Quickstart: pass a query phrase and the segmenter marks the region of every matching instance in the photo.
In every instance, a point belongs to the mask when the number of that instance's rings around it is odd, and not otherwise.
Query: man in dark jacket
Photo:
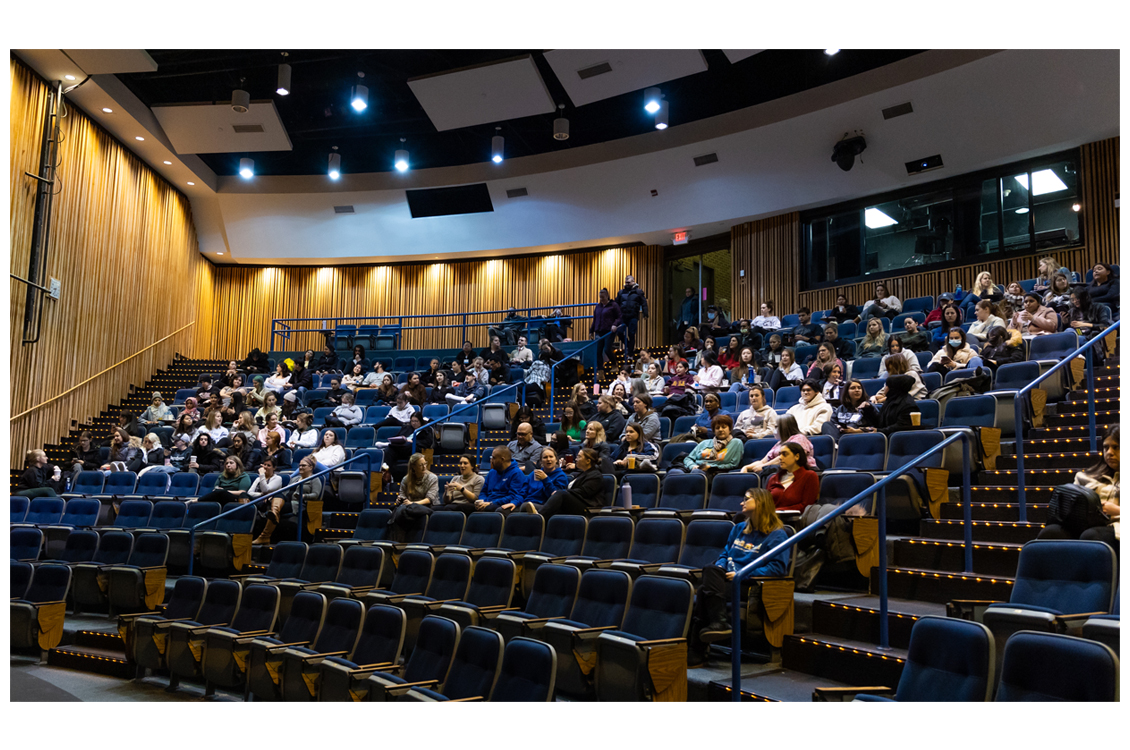
[[[491,469],[486,476],[482,491],[475,503],[475,511],[490,512],[500,512],[507,515],[523,502],[523,490],[526,478],[517,461],[513,460],[511,451],[506,446],[500,446],[493,449],[491,460]]]
[[[644,292],[637,283],[634,276],[630,275],[625,278],[625,285],[619,292],[615,300],[620,307],[623,323],[619,331],[619,337],[625,342],[625,353],[628,360],[632,359],[635,349],[636,336],[640,317],[647,318],[649,314],[646,296]]]
[[[608,289],[604,288],[600,290],[599,302],[595,307],[590,329],[590,333],[593,338],[598,338],[606,334],[616,332],[622,324],[622,313],[618,304],[610,299]],[[602,368],[604,362],[611,361],[615,336],[608,336],[604,344],[596,346],[601,355],[598,370]]]
[[[686,329],[693,326],[697,327],[699,318],[699,306],[697,297],[693,288],[687,287],[684,299],[681,304],[679,318],[676,322],[677,330],[677,338],[681,339]]]
[[[267,355],[262,353],[260,349],[254,347],[242,364],[242,369],[249,374],[261,373],[265,374],[270,370],[270,366]]]
[[[488,327],[488,333],[490,337],[498,336],[503,345],[513,345],[516,341],[517,335],[523,330],[526,318],[518,314],[516,308],[510,307],[504,319],[501,323]]]
[[[821,343],[823,336],[823,329],[817,324],[811,322],[811,315],[808,307],[802,307],[798,310],[799,324],[793,328],[793,338],[795,343],[804,343],[810,345],[815,345]]]

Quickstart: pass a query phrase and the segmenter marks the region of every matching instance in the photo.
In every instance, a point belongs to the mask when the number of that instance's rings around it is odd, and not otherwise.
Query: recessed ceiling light
[[[836,54],[841,50],[839,49],[826,49],[825,48],[824,53],[829,56],[832,56]]]
[[[64,76],[65,80],[69,81],[73,81],[77,78],[73,75],[69,75],[69,74]]]
[[[225,253],[221,252],[218,252],[215,254],[223,256],[222,255]]]
[[[187,185],[190,186],[195,186],[195,183],[193,182],[187,182]]]
[[[105,113],[113,113],[112,109],[107,107],[103,107],[102,110]]]
[[[165,160],[162,162],[166,165],[172,165],[172,162],[167,160]]]
[[[1015,213],[1020,214],[1026,214],[1030,211],[1027,207],[1023,207],[1023,208],[1016,209]]]
[[[141,136],[137,136],[136,135],[135,140],[140,141],[144,141],[145,139],[145,138]]]

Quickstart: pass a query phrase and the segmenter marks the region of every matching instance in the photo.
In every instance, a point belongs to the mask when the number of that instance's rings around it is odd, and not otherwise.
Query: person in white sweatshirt
[[[975,310],[976,321],[972,323],[966,335],[980,345],[984,344],[988,337],[988,331],[994,326],[1005,326],[1005,322],[999,317],[992,313],[992,303],[985,298],[976,303]]]
[[[771,437],[776,435],[777,430],[778,416],[773,408],[766,403],[764,391],[758,387],[753,387],[748,391],[749,397],[749,407],[738,416],[734,429],[735,434],[740,432],[745,440]]]
[[[291,434],[286,444],[292,450],[306,448],[314,449],[318,444],[319,431],[312,427],[313,416],[309,413],[304,412],[297,415],[296,419],[297,427]]]
[[[786,413],[793,416],[802,434],[812,436],[821,434],[823,424],[832,416],[832,408],[823,397],[820,392],[820,384],[814,380],[805,380],[801,385],[801,398],[800,402],[788,409]]]
[[[902,311],[902,303],[898,298],[889,292],[885,284],[881,282],[876,285],[875,298],[864,305],[861,315],[856,321],[865,331],[868,320],[874,317],[882,317],[893,318]]]

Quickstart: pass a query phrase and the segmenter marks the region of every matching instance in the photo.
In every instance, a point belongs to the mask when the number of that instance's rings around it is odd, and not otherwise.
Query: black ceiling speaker
[[[849,137],[845,133],[845,137],[835,145],[831,159],[844,171],[850,171],[854,164],[855,157],[861,155],[866,148],[866,143],[862,135],[857,135]]]

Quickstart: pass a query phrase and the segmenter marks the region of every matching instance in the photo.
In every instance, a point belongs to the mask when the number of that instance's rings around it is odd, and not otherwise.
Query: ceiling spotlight
[[[285,63],[281,63],[278,68],[277,84],[276,93],[281,96],[286,96],[290,93],[291,87],[291,66]],[[284,58],[288,57],[288,52],[281,52]]]
[[[644,108],[647,113],[654,114],[660,110],[662,97],[661,90],[657,87],[646,88],[644,94]]]
[[[141,136],[137,136],[136,135],[135,140],[140,141],[144,141],[145,139],[145,138]]]
[[[77,78],[73,75],[69,75],[69,74],[64,76],[65,80],[70,81],[75,81],[76,79]]]
[[[238,113],[245,113],[249,110],[250,104],[250,96],[247,91],[240,89],[235,89],[232,94],[231,108]]]
[[[190,181],[186,183],[188,184],[186,185],[191,186],[195,186],[195,183]]]
[[[364,111],[368,106],[368,88],[362,84],[357,84],[352,87],[350,96],[351,106],[358,112]],[[364,78],[364,73],[359,71],[357,74],[359,78]]]
[[[251,179],[254,175],[254,161],[250,158],[245,157],[240,159],[239,168],[239,175],[245,179]]]
[[[845,133],[844,137],[835,145],[831,159],[844,171],[850,171],[854,164],[855,157],[861,154],[866,148],[866,141],[858,131],[856,135],[849,137],[849,134]]]
[[[827,56],[832,56],[836,54],[841,50],[839,49],[825,49],[824,52]]]
[[[568,139],[570,135],[570,124],[568,119],[563,116],[564,105],[558,105],[559,117],[554,120],[553,127],[554,128],[553,137],[557,140],[563,141]]]
[[[218,252],[215,254],[223,256],[222,255],[225,253],[221,252]]]
[[[172,162],[167,160],[165,160],[162,162],[166,165],[172,165]]]
[[[1026,214],[1030,211],[1027,207],[1024,207],[1016,209],[1015,213],[1018,214]]]
[[[662,100],[657,114],[655,120],[655,128],[658,130],[663,130],[667,129],[669,120],[669,104],[667,100]]]
[[[337,146],[334,147],[335,153],[329,154],[329,161],[328,174],[331,179],[336,180],[340,178],[341,160],[341,155],[336,152]]]
[[[503,161],[504,145],[504,137],[498,134],[492,137],[491,148],[491,159],[494,163],[498,164]],[[501,130],[501,127],[496,127],[496,132]]]
[[[1081,211],[1081,204],[1077,202],[1072,205],[1072,211],[1077,212]]]
[[[101,110],[105,113],[113,113],[113,109],[106,107],[105,107]]]
[[[407,171],[409,167],[409,152],[405,149],[401,148],[396,150],[394,154],[394,165],[397,170],[401,172]],[[405,137],[400,139],[402,144],[406,141]]]

